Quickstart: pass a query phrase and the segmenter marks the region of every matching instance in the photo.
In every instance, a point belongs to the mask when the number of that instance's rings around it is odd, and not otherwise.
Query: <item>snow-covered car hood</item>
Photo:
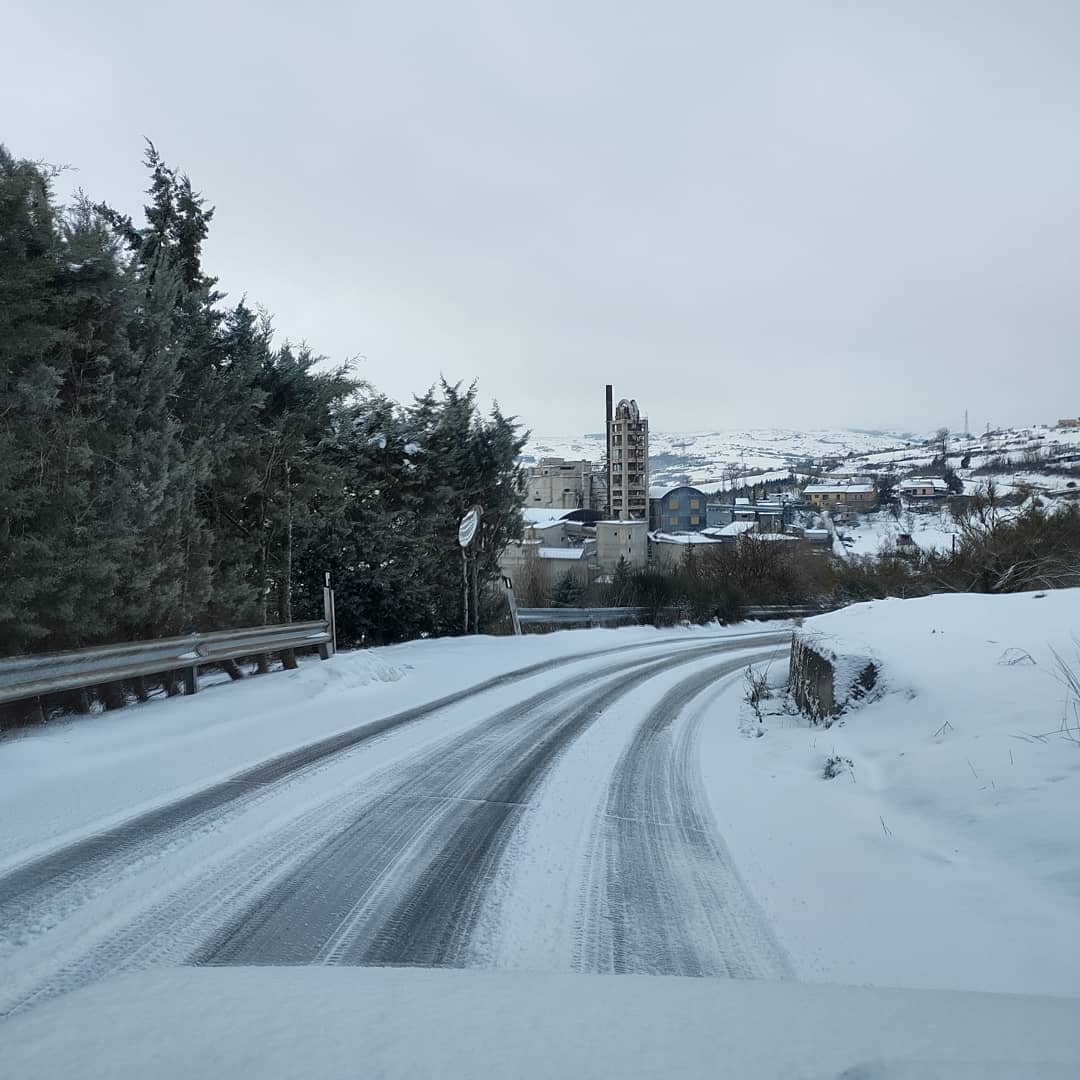
[[[25,1080],[77,1076],[82,1080],[128,1080],[226,1077],[247,1080],[377,1077],[509,1078],[782,1077],[910,1078],[952,1080],[1080,1076],[1079,1003],[1075,999],[695,978],[413,969],[300,967],[292,968],[177,968],[121,977],[59,998],[0,1023],[0,1075]]]

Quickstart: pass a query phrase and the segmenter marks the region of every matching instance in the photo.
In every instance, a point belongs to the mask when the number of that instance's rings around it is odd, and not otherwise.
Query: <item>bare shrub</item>
[[[759,723],[763,722],[762,702],[770,698],[771,692],[768,681],[768,670],[756,671],[752,665],[748,665],[744,674],[745,698]]]

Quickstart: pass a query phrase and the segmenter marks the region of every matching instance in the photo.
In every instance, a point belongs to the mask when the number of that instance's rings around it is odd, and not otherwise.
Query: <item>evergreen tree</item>
[[[307,347],[274,346],[271,322],[243,301],[229,308],[201,260],[213,213],[186,177],[166,165],[151,144],[145,154],[150,179],[143,223],[80,196],[69,210],[54,206],[48,170],[0,151],[0,570],[0,652],[55,648],[318,615],[324,570],[333,573],[339,601],[339,625],[344,641],[383,641],[460,631],[461,559],[456,527],[463,512],[478,502],[485,511],[477,542],[479,574],[485,581],[497,574],[497,554],[520,531],[523,484],[517,461],[525,436],[497,407],[485,418],[477,409],[476,388],[443,383],[404,408],[326,365]]]

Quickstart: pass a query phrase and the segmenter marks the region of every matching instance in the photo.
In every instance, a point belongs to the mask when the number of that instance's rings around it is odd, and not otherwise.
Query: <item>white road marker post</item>
[[[511,617],[513,629],[515,636],[520,636],[522,633],[521,623],[519,618],[515,595],[511,578],[504,576],[502,579]]]

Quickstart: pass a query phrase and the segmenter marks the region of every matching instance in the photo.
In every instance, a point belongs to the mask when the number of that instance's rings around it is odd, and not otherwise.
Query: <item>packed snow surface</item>
[[[787,649],[790,629],[764,625],[729,628],[600,630],[525,637],[420,643],[350,655],[207,690],[195,698],[162,702],[29,733],[1,746],[6,862],[0,869],[0,1018],[115,974],[174,965],[402,965],[468,967],[515,966],[538,954],[554,970],[786,978],[792,973],[788,958],[711,827],[697,768],[698,704],[733,687],[747,664]]]
[[[647,1075],[663,1059],[672,1074],[796,1075],[927,1076],[1070,1075],[1076,1038],[1057,1001],[952,997],[946,990],[1053,996],[1074,1010],[1080,993],[1080,864],[1073,829],[1080,776],[1080,718],[1054,655],[1078,667],[1080,590],[998,597],[953,595],[869,603],[809,620],[802,630],[835,658],[874,656],[881,670],[880,694],[825,730],[786,710],[782,691],[790,625],[571,631],[542,636],[431,641],[360,652],[172,699],[38,729],[0,743],[0,1055],[0,1075],[62,1075],[81,1041],[87,1076],[127,1044],[119,1064],[160,1075],[193,1065],[169,1040],[197,1034],[222,1063],[239,1060],[222,1039],[273,1051],[282,1040],[331,1076],[345,1054],[436,1076],[427,1053],[441,1054],[445,1076],[485,1071],[463,1046],[476,1046],[493,1075],[530,1075],[529,1067],[567,1075]],[[757,719],[746,702],[745,669],[765,670],[777,688]],[[862,991],[797,987],[806,982],[935,991],[873,998]],[[324,969],[466,968],[459,974]],[[296,1001],[308,1001],[330,1026],[307,1025]],[[304,1040],[322,1031],[323,1058]],[[323,971],[274,972],[285,964]]]
[[[121,979],[60,999],[0,1027],[0,1074],[25,1080],[138,1080],[220,1076],[238,1080],[343,1080],[353,1077],[538,1080],[560,1076],[586,1080],[732,1077],[759,1080],[1030,1080],[1064,1080],[1080,1071],[1080,1025],[1076,1025],[1075,1002],[1062,999],[674,978],[402,969],[218,969],[167,970]]]

